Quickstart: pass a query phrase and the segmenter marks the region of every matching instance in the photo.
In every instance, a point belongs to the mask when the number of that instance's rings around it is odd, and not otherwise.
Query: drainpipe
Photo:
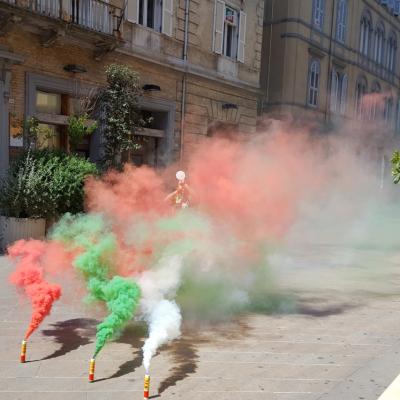
[[[182,87],[181,110],[181,120],[180,133],[181,131],[180,140],[180,165],[183,161],[184,147],[184,136],[185,122],[186,100],[186,94],[187,80],[186,65],[188,57],[188,49],[189,27],[189,12],[190,0],[185,0],[185,27],[184,34],[183,59],[184,69],[182,81]]]
[[[269,104],[269,92],[270,82],[271,66],[272,46],[273,25],[274,23],[274,12],[275,0],[273,0],[271,4],[270,28],[269,46],[268,59],[267,75],[266,100]]]

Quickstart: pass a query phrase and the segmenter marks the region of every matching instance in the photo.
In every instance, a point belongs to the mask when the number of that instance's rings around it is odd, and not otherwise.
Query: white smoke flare
[[[155,268],[144,272],[139,279],[139,283],[142,292],[141,305],[143,317],[149,325],[149,336],[143,347],[143,364],[148,373],[151,359],[159,347],[179,337],[182,318],[179,307],[173,299],[181,283],[181,274],[183,262],[182,257],[178,256],[172,256],[161,260]]]
[[[173,301],[165,300],[165,299],[156,304],[149,317],[149,336],[143,347],[143,364],[147,372],[149,371],[151,358],[153,357],[159,347],[179,337],[182,318],[178,305]]]

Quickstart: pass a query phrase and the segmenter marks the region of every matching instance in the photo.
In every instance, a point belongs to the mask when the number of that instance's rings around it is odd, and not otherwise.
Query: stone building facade
[[[325,126],[336,126],[344,121],[355,121],[360,120],[379,121],[385,125],[385,129],[394,132],[400,129],[399,99],[400,69],[398,46],[400,31],[400,1],[366,0],[267,0],[265,6],[263,57],[261,84],[263,91],[262,108],[263,112],[280,117],[288,115],[307,121],[318,122]]]
[[[141,133],[148,137],[146,144],[134,157],[134,163],[161,166],[180,159],[186,160],[199,143],[220,128],[236,129],[246,133],[255,132],[257,117],[257,101],[260,95],[259,81],[263,32],[264,0],[245,1],[241,0],[108,0],[0,0],[0,171],[5,171],[10,159],[23,145],[23,141],[18,135],[22,125],[30,116],[36,116],[44,127],[54,133],[53,146],[63,147],[65,140],[65,128],[68,115],[73,114],[79,99],[105,83],[105,67],[112,63],[127,64],[139,73],[144,92],[142,108],[145,115],[153,117],[151,125]],[[94,159],[98,158],[101,139],[95,136],[80,149]]]

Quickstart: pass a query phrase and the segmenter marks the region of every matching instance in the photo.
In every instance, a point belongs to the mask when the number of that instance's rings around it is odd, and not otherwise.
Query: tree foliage
[[[106,68],[107,81],[107,85],[99,94],[98,102],[100,110],[99,117],[99,123],[101,131],[103,147],[102,161],[102,165],[104,169],[112,168],[121,169],[123,161],[123,154],[141,147],[135,140],[135,135],[143,128],[146,123],[141,116],[140,107],[140,101],[142,93],[138,74],[127,66],[123,65],[112,64]]]
[[[392,162],[392,174],[394,183],[396,184],[400,182],[400,153],[399,151],[395,151],[393,154],[391,162]]]

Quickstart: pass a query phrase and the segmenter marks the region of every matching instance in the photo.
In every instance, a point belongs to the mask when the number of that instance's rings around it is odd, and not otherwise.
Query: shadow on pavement
[[[358,305],[354,303],[344,302],[338,302],[334,304],[329,304],[326,299],[318,298],[308,298],[304,299],[300,299],[298,300],[294,310],[290,313],[295,314],[305,315],[319,318],[342,314],[349,310],[351,310],[358,307]]]
[[[204,344],[209,342],[212,340],[209,336],[218,336],[229,339],[237,339],[242,337],[249,332],[248,324],[239,318],[232,321],[231,329],[226,329],[225,325],[216,323],[211,330],[207,332],[207,335],[200,337],[199,335],[188,332],[183,332],[183,338],[174,342],[164,349],[170,352],[173,362],[176,365],[170,370],[171,375],[160,383],[158,390],[159,396],[169,388],[174,386],[178,383],[197,371],[197,367],[199,356],[197,348],[200,344]]]
[[[52,324],[53,329],[42,330],[42,335],[49,337],[54,337],[56,343],[60,343],[62,347],[39,361],[47,360],[59,357],[79,348],[80,346],[88,344],[92,342],[92,337],[96,331],[96,326],[99,321],[87,318],[77,318],[64,321],[60,321]]]
[[[158,390],[159,395],[169,388],[176,385],[178,382],[183,380],[191,374],[195,373],[197,369],[197,362],[199,358],[196,348],[196,344],[191,340],[186,338],[174,342],[168,347],[175,365],[172,369],[170,376],[160,383]]]
[[[133,372],[142,365],[142,351],[141,349],[144,343],[143,337],[146,331],[144,325],[133,324],[126,327],[123,333],[115,342],[121,343],[128,344],[135,350],[132,354],[132,359],[121,364],[116,372],[110,376],[102,379],[94,380],[97,382],[118,378]]]

